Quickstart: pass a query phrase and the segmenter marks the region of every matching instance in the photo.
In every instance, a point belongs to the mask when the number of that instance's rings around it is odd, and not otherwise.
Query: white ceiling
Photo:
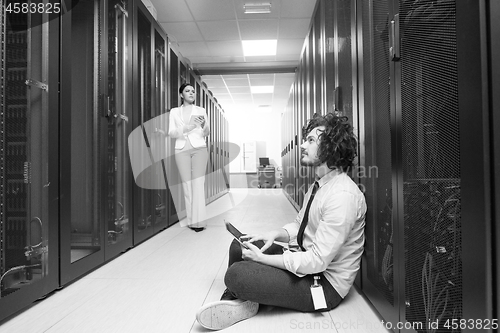
[[[263,106],[271,106],[273,112],[282,112],[288,100],[289,91],[294,78],[294,71],[298,64],[301,52],[309,27],[316,0],[150,0],[157,12],[157,20],[169,36],[169,42],[174,43],[184,58],[189,60],[193,69],[199,73],[222,107],[225,111],[236,110],[255,110]],[[277,39],[277,56],[253,57],[243,56],[242,40],[260,40],[263,39]],[[244,14],[243,9],[244,4],[271,2],[271,14]],[[274,85],[274,94],[251,94],[250,85]]]

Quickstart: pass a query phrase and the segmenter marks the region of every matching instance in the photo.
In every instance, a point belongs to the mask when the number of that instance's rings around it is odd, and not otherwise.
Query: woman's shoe
[[[189,227],[190,229],[196,232],[200,232],[206,229],[203,227]]]

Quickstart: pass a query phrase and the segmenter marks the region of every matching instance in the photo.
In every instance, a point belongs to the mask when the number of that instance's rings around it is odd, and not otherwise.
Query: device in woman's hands
[[[202,115],[192,115],[190,119],[190,120],[189,124],[192,125],[200,125],[200,127],[204,119],[204,116]]]

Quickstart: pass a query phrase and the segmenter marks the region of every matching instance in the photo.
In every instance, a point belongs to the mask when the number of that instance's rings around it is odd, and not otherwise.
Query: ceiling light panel
[[[243,40],[242,43],[243,49],[243,53],[245,57],[256,56],[275,56],[277,48],[277,40]]]
[[[269,2],[262,2],[260,3],[245,3],[244,6],[244,13],[247,14],[267,14],[271,13],[271,3]]]
[[[274,86],[250,86],[252,94],[269,94],[274,92]]]

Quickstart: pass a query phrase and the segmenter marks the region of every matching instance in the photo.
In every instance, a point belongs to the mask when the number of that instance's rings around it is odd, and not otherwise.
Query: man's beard
[[[321,164],[321,161],[318,159],[311,160],[307,161],[304,161],[304,156],[308,156],[309,155],[304,155],[300,160],[300,164],[303,166],[308,166],[313,167],[317,166]]]

